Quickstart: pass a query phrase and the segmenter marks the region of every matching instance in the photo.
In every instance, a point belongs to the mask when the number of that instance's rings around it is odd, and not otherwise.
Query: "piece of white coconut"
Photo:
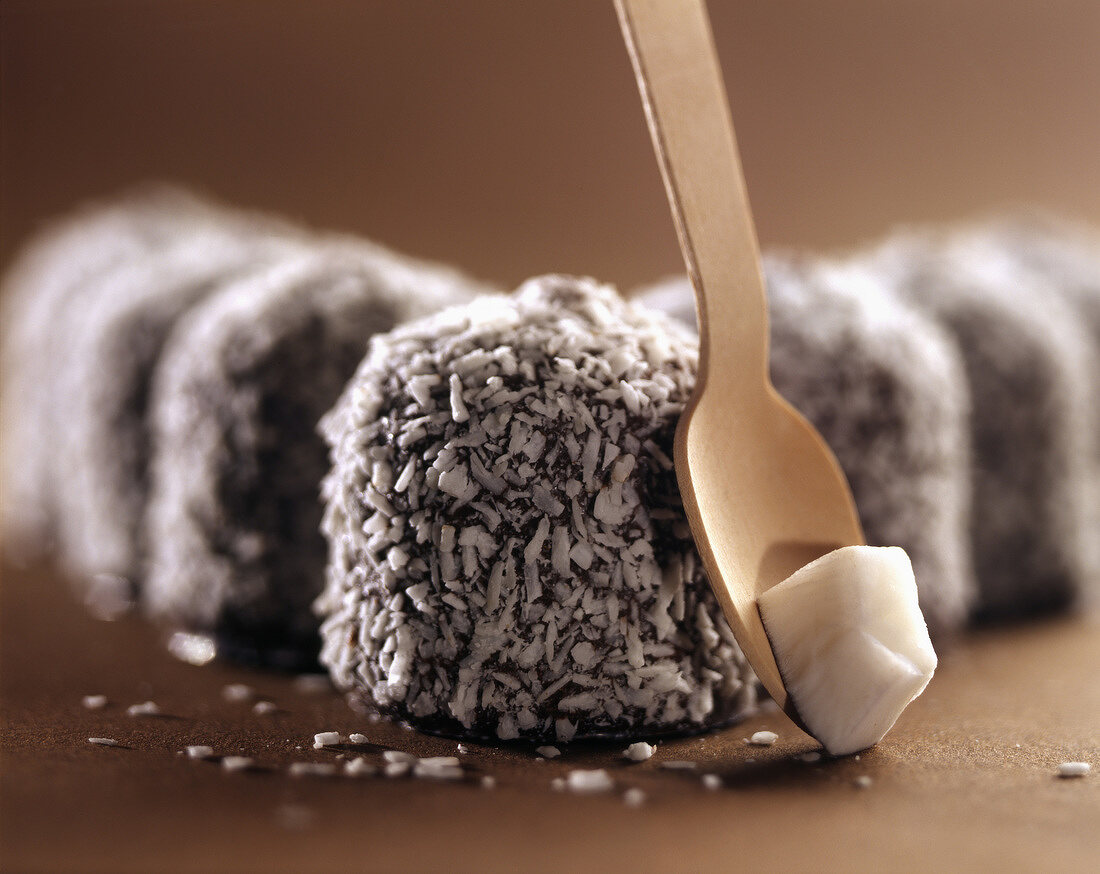
[[[838,549],[808,564],[758,598],[760,612],[788,693],[807,728],[833,756],[852,753],[874,745],[888,732],[906,706],[924,690],[938,664],[919,605],[911,561],[902,548],[851,546]]]

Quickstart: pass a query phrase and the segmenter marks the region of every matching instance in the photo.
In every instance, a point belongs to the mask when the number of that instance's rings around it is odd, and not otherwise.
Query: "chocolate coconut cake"
[[[1085,584],[1088,562],[1086,485],[1089,476],[1090,408],[1089,340],[1079,316],[1049,282],[958,236],[915,233],[899,235],[868,257],[899,292],[938,321],[956,340],[970,384],[973,507],[971,537],[979,594],[975,615],[979,618],[1008,617],[1064,608],[1075,600]]]
[[[317,606],[324,617],[322,658],[338,685],[378,712],[427,730],[467,737],[546,740],[700,730],[724,723],[755,704],[755,683],[706,581],[679,499],[671,455],[675,424],[694,383],[697,349],[689,335],[655,313],[626,304],[609,288],[584,279],[550,276],[531,280],[511,296],[489,296],[379,335],[338,403],[321,422],[334,464],[323,485],[329,557],[326,586]]]
[[[1088,366],[1087,403],[1092,419],[1089,443],[1091,474],[1087,482],[1088,520],[1084,545],[1087,549],[1088,579],[1092,582],[1091,595],[1094,600],[1100,595],[1100,238],[1093,229],[1040,213],[1024,213],[965,229],[962,234],[983,260],[1009,259],[1012,270],[1031,275],[1047,289],[1055,289],[1074,310],[1091,340]]]
[[[876,275],[859,264],[774,255],[765,259],[771,335],[771,377],[778,391],[809,419],[834,451],[852,489],[869,544],[902,546],[912,559],[923,614],[934,634],[956,630],[965,622],[975,591],[967,531],[969,516],[968,394],[961,362],[951,339],[933,322],[893,296]],[[640,292],[640,300],[694,326],[694,295],[686,278],[674,278]]]
[[[290,668],[317,664],[318,621],[309,607],[322,588],[325,548],[320,532],[319,484],[328,467],[325,444],[316,431],[316,422],[333,404],[364,355],[370,336],[472,296],[474,285],[454,272],[403,258],[366,244],[321,242],[221,286],[218,292],[193,308],[174,329],[157,371],[150,404],[152,439],[152,491],[147,519],[148,571],[144,590],[145,608],[160,620],[213,636],[222,655]]]
[[[25,557],[44,550],[55,534],[58,496],[62,477],[58,463],[59,437],[69,428],[68,400],[59,391],[60,372],[71,363],[73,342],[85,333],[86,322],[110,285],[112,274],[196,228],[208,226],[217,213],[205,203],[181,191],[165,187],[147,187],[109,201],[88,205],[44,228],[23,251],[5,277],[0,318],[3,439],[3,514],[5,545],[9,555]]]
[[[150,383],[165,342],[177,320],[192,307],[235,277],[287,256],[304,241],[269,234],[264,228],[226,218],[180,234],[147,254],[113,270],[94,294],[84,295],[82,327],[71,336],[68,363],[59,373],[57,388],[63,400],[65,426],[57,431],[59,443],[58,527],[62,559],[72,572],[85,578],[107,573],[137,582],[142,563],[141,525],[148,492],[149,435],[147,426]]]

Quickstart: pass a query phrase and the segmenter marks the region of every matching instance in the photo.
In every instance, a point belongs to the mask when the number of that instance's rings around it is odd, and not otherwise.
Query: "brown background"
[[[194,184],[234,203],[267,207],[325,226],[355,230],[403,250],[448,261],[507,284],[544,271],[583,272],[627,286],[679,268],[675,239],[610,0],[405,0],[379,3],[348,0],[3,0],[1,90],[0,263],[40,220],[80,200],[150,176]],[[763,243],[846,247],[901,220],[962,217],[1009,202],[1036,202],[1100,221],[1100,2],[1084,0],[712,0],[711,10]]]
[[[446,755],[455,744],[364,721],[332,694],[303,698],[286,678],[219,666],[192,668],[165,655],[154,630],[132,619],[111,626],[92,621],[70,600],[56,570],[4,567],[0,598],[0,869],[15,871],[537,870],[1084,871],[1100,856],[1100,682],[1100,636],[1095,616],[982,632],[942,651],[941,671],[885,742],[858,761],[800,762],[814,745],[775,713],[708,737],[671,741],[656,757],[698,759],[727,782],[718,794],[653,762],[624,769],[616,748],[582,747],[562,762],[539,763],[523,748],[472,747],[470,770],[499,776],[498,791],[414,781],[294,781],[279,771],[291,760],[331,760],[309,748],[315,730],[363,731],[373,761],[381,745]],[[610,3],[603,0],[421,0],[363,3],[346,0],[4,0],[0,11],[0,266],[43,219],[84,199],[151,177],[180,181],[241,205],[266,207],[326,227],[345,229],[509,283],[549,270],[589,273],[627,287],[681,267],[637,97]],[[762,240],[767,245],[851,246],[903,220],[956,218],[1012,202],[1034,202],[1100,222],[1100,4],[1092,0],[712,0],[712,13]],[[641,785],[651,799],[641,811],[627,810],[616,797],[576,798],[551,792],[550,777],[594,764],[612,768],[620,786]],[[189,742],[256,757],[257,772],[235,775],[176,755]],[[221,686],[248,681],[281,707],[267,722],[220,698]],[[1066,759],[1092,760],[1093,777],[1058,781],[1053,770]],[[775,748],[750,751],[739,738],[765,726],[782,734]],[[125,705],[154,698],[168,716],[142,721],[124,716]],[[84,711],[81,696],[101,691],[112,699],[107,711]],[[125,750],[89,746],[92,735],[118,737]],[[853,787],[859,774],[873,777],[869,790]]]

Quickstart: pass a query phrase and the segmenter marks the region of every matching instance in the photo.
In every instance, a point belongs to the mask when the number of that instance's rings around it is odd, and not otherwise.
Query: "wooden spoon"
[[[687,516],[710,581],[742,651],[773,698],[797,723],[802,724],[786,690],[757,608],[757,597],[809,562],[841,546],[862,544],[864,540],[851,492],[832,452],[810,424],[777,394],[769,379],[767,311],[758,245],[746,193],[725,90],[704,3],[700,0],[616,0],[616,6],[636,76],[686,266],[694,289],[700,336],[700,360],[696,389],[679,422],[675,445],[676,470]]]

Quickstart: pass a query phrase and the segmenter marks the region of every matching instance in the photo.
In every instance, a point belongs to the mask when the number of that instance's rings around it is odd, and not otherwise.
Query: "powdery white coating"
[[[911,563],[903,550],[895,547],[850,546],[835,550],[803,567],[758,597],[759,610],[788,693],[807,728],[833,755],[847,755],[874,745],[888,732],[906,706],[924,690],[938,663],[919,607]]]
[[[254,767],[255,762],[252,758],[243,756],[227,756],[221,759],[221,765],[224,770],[233,772],[249,770]]]
[[[107,705],[108,701],[107,697],[104,695],[87,695],[82,700],[82,706],[87,709],[102,709]]]
[[[186,755],[192,759],[207,759],[213,757],[214,753],[213,748],[208,745],[190,745],[186,747]]]
[[[604,769],[585,770],[577,769],[569,772],[565,780],[565,788],[574,793],[581,794],[599,793],[609,791],[614,788],[614,781]]]
[[[1086,777],[1091,771],[1091,765],[1086,762],[1064,762],[1059,765],[1057,771],[1059,777],[1066,778]]]
[[[693,383],[697,349],[686,335],[657,316],[625,304],[612,290],[589,280],[552,276],[531,280],[512,296],[486,297],[375,338],[367,358],[321,427],[332,448],[333,469],[323,485],[330,556],[326,588],[317,605],[324,620],[322,658],[339,687],[355,691],[369,706],[419,727],[461,736],[551,740],[692,730],[723,724],[755,704],[755,683],[704,577],[681,506],[670,455],[674,428]],[[466,418],[454,416],[452,375],[459,377]]]
[[[771,746],[778,740],[778,736],[775,732],[769,731],[757,731],[748,740],[750,744],[762,746]]]
[[[318,621],[308,607],[322,589],[325,552],[317,490],[327,467],[325,444],[314,426],[335,401],[365,353],[371,334],[471,297],[475,286],[454,271],[400,256],[365,242],[323,238],[264,268],[251,271],[192,309],[173,331],[155,376],[150,407],[153,438],[152,495],[147,514],[150,553],[144,605],[157,618],[214,634],[223,653],[244,660],[298,667],[316,663]]]
[[[869,544],[899,545],[910,554],[916,571],[922,609],[934,632],[949,632],[962,626],[977,594],[969,543],[969,397],[962,360],[951,336],[919,310],[903,301],[880,275],[858,260],[843,262],[773,252],[763,260],[769,307],[771,377],[778,391],[809,419],[832,449],[851,486]],[[640,300],[694,326],[693,293],[686,278],[675,278],[641,291]]]
[[[1095,375],[1090,373],[1090,340],[1081,318],[1046,278],[1020,268],[1013,258],[966,235],[948,231],[919,230],[896,235],[867,257],[893,287],[935,319],[955,337],[970,383],[973,510],[970,535],[979,593],[974,613],[980,618],[1016,616],[1061,609],[1074,602],[1086,583],[1089,553],[1088,506],[1082,486],[1090,481],[1089,445]]]
[[[639,762],[647,760],[652,757],[657,747],[640,740],[630,745],[623,751],[623,757],[634,762]]]

